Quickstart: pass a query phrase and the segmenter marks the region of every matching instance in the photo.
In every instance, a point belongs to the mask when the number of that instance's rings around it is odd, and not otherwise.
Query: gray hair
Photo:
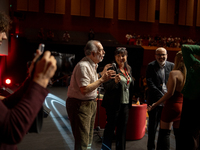
[[[97,41],[98,40],[91,40],[89,41],[88,41],[84,49],[85,55],[88,56],[90,55],[93,50],[95,53],[98,51],[98,48],[96,44],[101,42]]]

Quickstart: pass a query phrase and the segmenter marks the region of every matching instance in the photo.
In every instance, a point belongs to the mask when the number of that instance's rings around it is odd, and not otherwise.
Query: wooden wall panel
[[[189,26],[193,26],[193,20],[194,6],[194,0],[187,0],[187,8],[186,21],[186,25]]]
[[[118,19],[121,20],[126,20],[127,16],[126,9],[127,11],[127,6],[126,8],[127,5],[126,0],[118,0]]]
[[[135,0],[127,0],[127,20],[130,20],[135,21]]]
[[[56,4],[55,11],[56,14],[65,14],[65,0],[56,0]]]
[[[108,18],[113,19],[113,15],[114,11],[113,13],[114,7],[114,0],[105,0],[105,18]]]
[[[71,0],[71,15],[81,15],[81,0]]]
[[[168,0],[168,4],[167,17],[167,23],[170,24],[174,24],[175,9],[175,0]]]
[[[147,15],[148,11],[147,13],[148,9],[148,0],[140,0],[139,13],[139,21],[143,21],[146,22],[147,20]]]
[[[29,6],[28,5],[28,10],[34,12],[39,12],[39,0],[36,0],[32,1],[34,0],[29,0],[28,4]]]
[[[196,22],[196,26],[200,26],[200,0],[198,0],[197,5],[197,15]]]
[[[181,25],[193,26],[193,22],[194,6],[194,0],[182,0],[180,1],[179,2],[179,20],[178,24]]]
[[[28,1],[26,0],[17,0],[17,10],[22,11],[27,11],[28,9]]]
[[[104,0],[96,0],[95,9],[95,17],[97,17],[104,18],[104,14],[105,10],[104,9],[104,4],[105,6]]]
[[[179,2],[179,19],[178,24],[181,25],[185,25],[186,20],[186,16],[185,18],[186,14],[186,10],[187,6],[186,8],[187,3],[186,0],[182,0],[180,1]]]
[[[168,5],[168,1],[166,0],[161,0],[160,3],[160,10],[159,19],[159,23],[167,23],[167,17]]]
[[[54,13],[55,11],[55,0],[45,0],[45,11],[43,12],[48,13]]]
[[[118,0],[118,19],[121,20],[128,20],[135,21],[135,0]]]
[[[148,15],[147,20],[149,22],[155,22],[155,12],[156,4],[156,0],[148,0],[148,10],[147,17]]]
[[[90,0],[81,0],[81,16],[90,16]]]

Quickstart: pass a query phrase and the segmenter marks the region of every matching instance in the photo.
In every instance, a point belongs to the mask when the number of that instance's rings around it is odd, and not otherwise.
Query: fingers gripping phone
[[[42,53],[43,54],[45,46],[45,44],[40,43],[38,48]]]
[[[40,43],[38,47],[38,48],[42,53],[37,59],[34,64],[34,66],[33,70],[31,74],[32,79],[35,71],[35,67],[37,63],[43,56],[45,45],[45,44]]]

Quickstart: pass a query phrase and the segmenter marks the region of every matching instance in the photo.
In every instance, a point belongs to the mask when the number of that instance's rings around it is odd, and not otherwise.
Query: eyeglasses
[[[104,51],[104,49],[98,49],[99,52]]]
[[[161,57],[162,56],[168,55],[166,54],[156,54],[156,55]]]
[[[115,49],[121,51],[122,50],[126,50],[126,48],[124,47],[118,47]]]

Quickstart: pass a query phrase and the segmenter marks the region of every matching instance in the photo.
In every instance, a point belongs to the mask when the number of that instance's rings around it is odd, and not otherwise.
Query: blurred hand
[[[147,108],[147,111],[151,111],[152,110],[152,106],[150,104]]]
[[[57,68],[56,61],[56,60],[53,55],[52,57],[50,51],[45,51],[43,57],[36,63],[35,67],[35,71],[33,77],[33,81],[37,83],[45,88],[47,87],[49,81],[54,75]],[[37,50],[36,54],[35,58],[34,58],[30,68],[30,73],[32,72],[34,64],[37,59],[41,54],[40,50],[39,53]]]
[[[110,68],[113,66],[111,64],[107,64],[107,66],[106,64],[102,72],[101,73],[102,77],[104,73],[105,74],[109,67]]]
[[[36,55],[31,64],[29,68],[29,76],[33,75],[32,74],[32,70],[33,72],[34,65],[36,61],[42,53],[41,51],[37,49],[36,51]]]
[[[101,78],[101,79],[103,83],[106,82],[111,79],[115,79],[116,73],[114,70],[109,70],[105,72]]]
[[[118,84],[121,80],[121,78],[119,74],[118,73],[115,77],[115,83]]]
[[[157,103],[153,103],[153,104],[148,106],[147,109],[149,111],[153,110],[156,106],[155,104]]]

